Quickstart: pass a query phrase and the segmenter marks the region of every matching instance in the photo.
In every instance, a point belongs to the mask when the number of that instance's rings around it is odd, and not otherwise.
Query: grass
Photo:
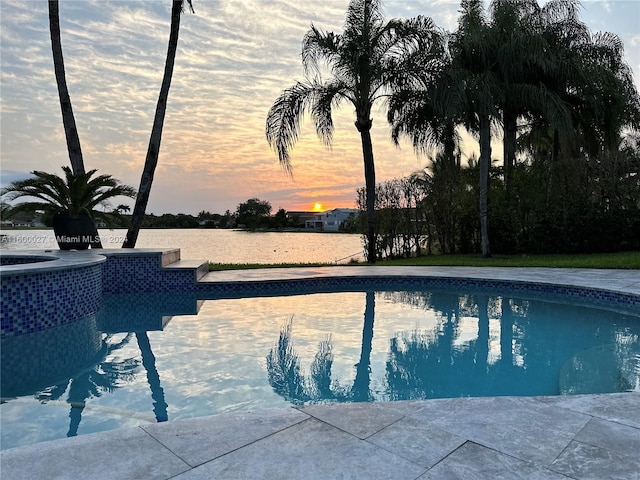
[[[551,254],[506,256],[508,255],[497,255],[487,259],[472,254],[466,255],[434,255],[405,259],[380,261],[375,264],[379,266],[462,266],[485,267],[536,267],[559,268],[592,268],[615,269],[640,269],[640,251],[588,254]],[[269,268],[336,266],[332,263],[265,264],[217,264],[210,264],[210,271]],[[369,265],[365,263],[350,263],[345,265]]]

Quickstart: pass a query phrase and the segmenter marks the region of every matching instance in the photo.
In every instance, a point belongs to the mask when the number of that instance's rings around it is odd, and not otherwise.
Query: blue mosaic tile
[[[102,275],[101,264],[92,266],[61,270],[26,274],[4,275],[1,288],[0,323],[1,337],[17,336],[72,322],[78,319],[94,313],[99,309],[102,299]]]
[[[161,254],[153,256],[147,255],[138,257],[130,255],[117,256],[119,255],[108,256],[103,268],[103,289],[104,293],[160,292],[164,291],[181,292],[193,291],[196,283],[196,275],[193,269],[165,269],[161,267]]]
[[[640,315],[640,296],[629,294],[579,287],[496,280],[472,279],[453,277],[400,277],[358,276],[360,277],[318,278],[256,282],[200,283],[195,289],[206,299],[231,298],[240,298],[252,296],[273,296],[355,291],[416,290],[430,290],[455,291],[472,294],[509,295],[516,294],[526,298],[563,303],[597,306],[635,315]]]

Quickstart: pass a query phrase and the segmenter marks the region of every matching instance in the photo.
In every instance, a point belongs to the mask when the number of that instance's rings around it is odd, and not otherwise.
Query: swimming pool
[[[640,376],[640,316],[615,304],[590,304],[583,299],[490,287],[473,289],[399,287],[403,282],[376,282],[376,289],[265,296],[246,295],[242,298],[221,298],[203,301],[196,293],[128,294],[105,295],[101,310],[75,323],[2,341],[2,367],[1,444],[3,449],[62,437],[159,421],[316,402],[372,401],[469,396],[520,395],[546,395],[637,390]]]

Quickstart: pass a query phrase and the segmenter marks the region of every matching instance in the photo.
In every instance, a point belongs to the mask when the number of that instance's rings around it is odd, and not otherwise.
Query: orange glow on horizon
[[[323,211],[323,204],[318,202],[316,202],[313,207],[313,211],[318,212]]]

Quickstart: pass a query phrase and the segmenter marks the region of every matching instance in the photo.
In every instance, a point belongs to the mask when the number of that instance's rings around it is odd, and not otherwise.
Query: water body
[[[352,258],[360,260],[364,259],[361,235],[355,234],[303,232],[251,232],[221,229],[142,229],[136,246],[140,248],[181,248],[181,259],[198,260],[207,260],[213,263],[301,263],[305,262],[340,263],[348,262]],[[1,250],[15,250],[26,249],[33,250],[58,249],[53,230],[5,230],[0,245]],[[126,233],[126,229],[100,229],[99,233],[105,248],[120,248]]]

